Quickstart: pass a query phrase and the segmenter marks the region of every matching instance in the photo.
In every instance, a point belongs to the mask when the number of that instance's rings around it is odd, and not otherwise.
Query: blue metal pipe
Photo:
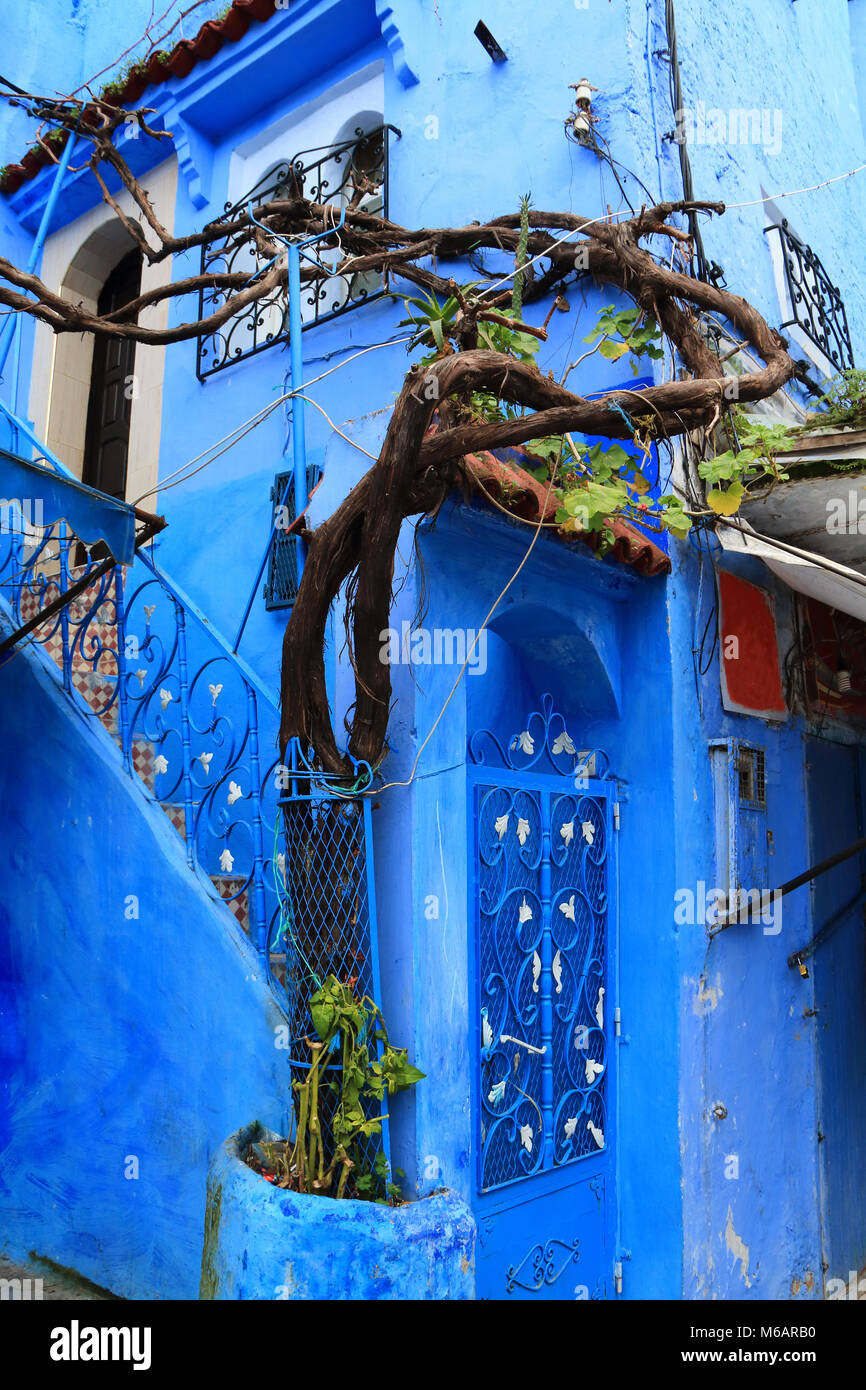
[[[336,226],[301,241],[289,241],[256,220],[250,204],[247,213],[253,223],[284,244],[287,252],[287,275],[291,390],[300,393],[303,386],[303,376],[300,257],[306,248],[338,231],[345,222],[345,207]],[[301,517],[308,504],[305,435],[304,401],[299,393],[292,395],[292,429],[295,519]],[[275,515],[267,543],[233,645],[233,652],[237,652],[268,558],[277,524],[278,511]],[[297,555],[297,578],[300,585],[306,552],[306,543],[298,535],[296,539]],[[287,494],[281,499],[280,508],[286,504]]]
[[[27,273],[32,273],[38,264],[60,192],[62,182],[68,167],[76,141],[75,133],[71,132],[62,153],[27,264]],[[0,337],[0,378],[4,369],[13,338],[19,325],[20,315],[16,315],[8,320]]]
[[[300,264],[300,246],[296,241],[288,244],[288,287],[289,305],[290,359],[292,390],[299,392],[302,388],[303,378],[301,299]],[[295,518],[301,517],[308,503],[306,463],[304,402],[298,394],[292,397],[292,432],[295,508]],[[299,536],[296,542],[297,552],[297,575],[299,584],[302,577],[306,546]]]

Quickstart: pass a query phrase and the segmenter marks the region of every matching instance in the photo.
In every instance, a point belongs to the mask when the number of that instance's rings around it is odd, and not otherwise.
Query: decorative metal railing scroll
[[[302,151],[273,169],[233,205],[225,205],[226,219],[269,202],[300,196],[312,203],[334,207],[336,215],[349,206],[387,218],[388,133],[401,134],[393,125],[382,125],[369,132],[359,127],[351,138],[336,145]],[[201,379],[289,338],[288,302],[283,288],[232,316],[218,331],[198,339],[198,374]],[[301,314],[304,327],[326,322],[382,295],[387,287],[381,274],[367,272],[345,276],[334,273],[341,256],[337,232],[332,245],[318,251],[318,273],[304,275]],[[201,274],[247,272],[251,277],[263,269],[269,260],[256,243],[246,237],[229,236],[220,242],[202,247]],[[199,318],[208,316],[225,302],[225,291],[215,288],[200,291]]]
[[[188,863],[211,895],[227,903],[264,957],[279,905],[271,865],[277,833],[278,761],[275,755],[278,711],[272,696],[180,590],[159,569],[145,550],[131,567],[114,566],[33,631],[28,641],[39,643],[60,669],[65,690],[81,711],[98,719],[119,745],[128,770],[137,776],[146,795],[161,806],[184,841]],[[37,616],[52,600],[99,567],[62,520],[34,534],[23,517],[19,526],[5,527],[0,535],[0,591],[10,605],[16,627]]]
[[[854,358],[844,304],[839,289],[833,285],[823,265],[811,248],[797,237],[784,219],[764,230],[778,234],[788,293],[794,317],[781,324],[781,329],[796,326],[819,348],[839,372],[854,367]]]

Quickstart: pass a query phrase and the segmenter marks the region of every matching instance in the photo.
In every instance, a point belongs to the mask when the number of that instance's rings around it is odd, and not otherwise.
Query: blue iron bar
[[[71,132],[61,155],[53,182],[27,264],[27,273],[32,273],[38,263],[58,199],[62,182],[68,167],[76,141],[75,133]],[[15,314],[6,324],[0,337],[0,379],[1,379],[13,338],[19,326],[20,315]]]
[[[81,482],[72,472],[39,438],[26,422],[21,419],[0,397],[0,410],[9,420],[13,428],[25,436],[41,457],[47,460],[58,473],[75,482]]]
[[[345,207],[341,212],[340,220],[332,228],[299,241],[293,241],[274,232],[256,220],[250,204],[248,214],[252,222],[286,247],[288,268],[289,332],[292,415],[292,433],[295,509],[296,521],[302,516],[308,505],[305,434],[304,402],[300,394],[303,389],[302,324],[301,313],[300,256],[304,249],[339,231],[345,222]],[[273,519],[267,542],[245,608],[232,649],[236,654],[251,611],[272,545],[277,523],[278,512]],[[296,539],[297,555],[297,582],[301,582],[306,546],[299,535]]]

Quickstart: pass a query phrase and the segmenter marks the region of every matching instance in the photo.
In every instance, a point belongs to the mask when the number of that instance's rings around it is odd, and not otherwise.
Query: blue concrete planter
[[[448,1300],[473,1298],[475,1223],[469,1207],[448,1190],[396,1208],[361,1202],[295,1194],[272,1186],[249,1168],[241,1157],[250,1143],[275,1137],[255,1124],[232,1134],[215,1154],[209,1172],[200,1298],[209,1300],[336,1299]]]

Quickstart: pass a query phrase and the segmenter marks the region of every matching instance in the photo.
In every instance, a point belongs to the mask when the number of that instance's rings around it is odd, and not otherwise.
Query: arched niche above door
[[[510,689],[528,695],[538,691],[550,691],[557,707],[588,719],[617,719],[620,714],[620,663],[614,616],[594,617],[583,624],[562,614],[554,606],[518,602],[495,615],[489,626],[486,675],[470,682],[470,696],[487,702],[491,699],[511,705]]]

